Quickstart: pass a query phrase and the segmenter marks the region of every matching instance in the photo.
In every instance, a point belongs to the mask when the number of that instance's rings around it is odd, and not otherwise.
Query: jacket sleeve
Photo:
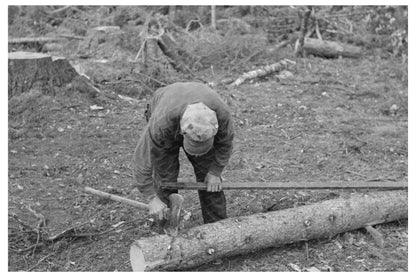
[[[141,193],[145,196],[146,200],[149,201],[157,195],[159,185],[159,182],[176,182],[179,171],[179,145],[176,145],[171,138],[166,137],[166,132],[152,124],[149,124],[146,128],[145,132],[141,138],[136,148],[133,159],[133,173],[136,181],[136,185]]]
[[[219,128],[214,140],[214,150],[215,148],[214,160],[210,167],[209,172],[214,175],[220,176],[224,168],[228,163],[231,155],[233,146],[234,132],[232,120],[229,111],[220,118],[218,118],[219,122]]]
[[[156,191],[153,180],[153,171],[151,159],[151,152],[152,144],[149,130],[149,126],[147,126],[144,133],[140,139],[137,145],[134,153],[132,162],[133,168],[133,175],[135,179],[136,183],[135,185],[148,201],[156,195]]]

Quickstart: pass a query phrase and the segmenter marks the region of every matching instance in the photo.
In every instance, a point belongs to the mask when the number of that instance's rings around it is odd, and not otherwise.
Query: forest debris
[[[63,44],[57,43],[51,42],[53,43],[48,43],[44,44],[42,48],[42,52],[55,52],[62,51],[64,48]]]
[[[90,109],[94,111],[95,110],[103,110],[104,108],[100,106],[96,105],[92,105],[91,107],[90,105]]]
[[[277,75],[278,78],[283,80],[286,79],[292,79],[294,76],[295,75],[291,72],[287,70],[284,70]]]
[[[93,30],[101,32],[109,33],[119,31],[120,29],[120,27],[118,26],[99,26],[94,28],[93,29]]]
[[[135,103],[141,102],[139,100],[126,96],[118,94],[117,96],[121,99],[125,101],[129,102],[133,104],[137,104]]]
[[[295,65],[297,63],[293,61],[288,59],[284,59],[274,64],[273,64],[265,66],[262,68],[248,72],[247,72],[243,74],[236,80],[232,83],[231,82],[230,87],[234,88],[240,85],[245,82],[245,81],[254,79],[259,77],[263,77],[275,72],[281,71],[288,68],[290,64],[291,65]]]
[[[298,265],[291,263],[289,263],[288,266],[292,269],[297,272],[301,272],[302,271],[300,267]]]
[[[365,227],[366,231],[371,235],[375,242],[378,247],[383,248],[384,248],[385,244],[384,239],[382,234],[370,225],[369,225]]]
[[[399,106],[395,104],[393,104],[389,109],[389,113],[392,115],[396,115],[398,110],[399,110]]]
[[[320,272],[322,271],[315,267],[310,267],[305,269],[307,272]]]

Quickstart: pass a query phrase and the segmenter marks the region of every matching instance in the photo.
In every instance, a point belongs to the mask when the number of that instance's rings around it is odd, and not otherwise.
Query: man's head
[[[183,145],[185,151],[189,154],[197,156],[205,154],[212,148],[215,136],[218,130],[218,123],[216,113],[204,104],[199,102],[187,106],[181,119],[180,124],[181,132],[184,137]]]

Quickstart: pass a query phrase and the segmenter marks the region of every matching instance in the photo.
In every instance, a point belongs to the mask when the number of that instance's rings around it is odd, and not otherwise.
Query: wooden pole
[[[223,182],[221,186],[223,190],[242,189],[269,189],[267,190],[276,189],[282,190],[297,189],[309,190],[322,189],[368,189],[391,190],[400,190],[409,188],[406,181],[398,182],[380,182],[350,181],[338,181],[336,182]],[[176,183],[164,183],[160,186],[164,188],[187,190],[206,190],[206,184],[201,182],[178,182]]]
[[[194,227],[177,236],[162,235],[146,237],[136,240],[132,245],[130,251],[130,259],[133,271],[149,271],[176,270],[190,268],[224,257],[251,252],[270,247],[275,247],[300,241],[305,241],[324,237],[329,238],[337,234],[377,224],[408,218],[408,192],[401,191],[389,191],[351,194],[349,197],[329,200],[317,203],[284,210],[226,219],[217,222]]]

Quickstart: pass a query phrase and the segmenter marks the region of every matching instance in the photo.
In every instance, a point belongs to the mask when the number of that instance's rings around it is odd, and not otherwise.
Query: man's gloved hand
[[[205,181],[204,181],[207,185],[207,191],[210,192],[217,192],[222,191],[222,189],[221,184],[222,180],[220,176],[216,176],[210,173],[208,173],[205,178]]]
[[[164,217],[164,211],[167,207],[167,206],[163,201],[162,202],[158,196],[155,196],[149,203],[148,205],[149,209],[149,214],[152,215],[156,215],[159,220],[162,220]]]

